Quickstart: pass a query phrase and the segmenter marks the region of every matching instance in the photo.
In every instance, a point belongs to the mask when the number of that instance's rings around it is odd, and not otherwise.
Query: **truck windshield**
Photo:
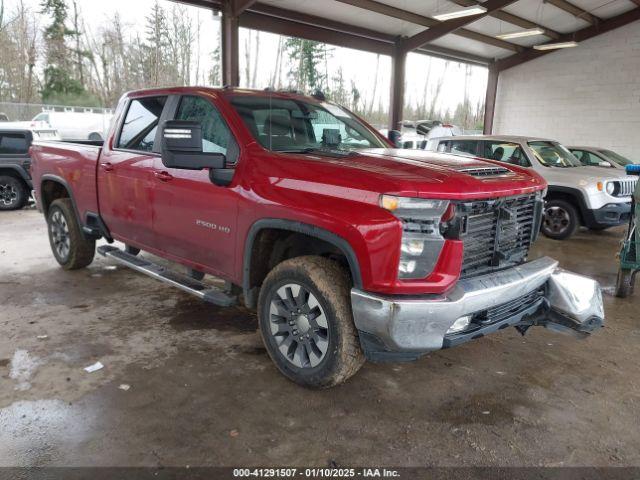
[[[581,162],[565,147],[556,142],[540,141],[528,142],[529,147],[533,150],[534,154],[541,164],[547,167],[568,168],[582,166]]]
[[[316,150],[323,150],[348,153],[354,150],[368,148],[384,148],[388,146],[374,134],[371,129],[348,112],[337,105],[326,102],[311,103],[300,99],[292,99],[274,98],[270,96],[245,96],[239,95],[231,97],[231,103],[255,138],[262,146],[272,151],[283,152],[310,152]]]

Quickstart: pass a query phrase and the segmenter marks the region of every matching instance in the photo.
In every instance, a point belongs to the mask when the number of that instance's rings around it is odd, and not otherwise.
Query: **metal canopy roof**
[[[530,49],[534,45],[559,41],[582,40],[636,20],[640,18],[640,0],[381,0],[229,0],[241,26],[267,31],[317,40],[337,45],[391,54],[394,42],[399,38],[403,38],[405,51],[415,51],[478,64],[491,64],[498,59],[497,68],[509,67],[544,54]],[[433,19],[433,15],[457,10],[474,5],[481,5],[488,9],[487,13],[443,22]],[[497,39],[495,35],[538,27],[545,32],[539,35],[508,40]],[[178,0],[186,3],[224,10],[226,0]]]
[[[389,129],[398,128],[403,112],[406,56],[411,51],[465,62],[488,66],[489,72],[485,104],[484,133],[491,133],[499,72],[554,51],[533,49],[534,45],[571,41],[580,42],[640,19],[640,0],[335,0],[173,0],[222,11],[222,71],[224,84],[235,86],[239,84],[239,26],[346,47],[390,55],[392,60]],[[484,13],[439,21],[433,16],[479,5],[483,7]],[[542,30],[540,35],[508,40],[497,38],[500,33],[508,33],[535,28]]]

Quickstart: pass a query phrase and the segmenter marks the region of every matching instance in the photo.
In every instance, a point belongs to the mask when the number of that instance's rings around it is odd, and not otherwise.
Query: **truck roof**
[[[218,87],[196,86],[186,86],[184,87],[168,87],[141,89],[127,92],[124,95],[131,98],[142,96],[155,95],[186,94],[191,93],[202,92],[214,93],[225,97],[233,95],[237,95],[263,97],[269,93],[276,98],[297,98],[319,102],[323,101],[313,96],[307,95],[297,91],[288,90],[254,89],[235,87]]]

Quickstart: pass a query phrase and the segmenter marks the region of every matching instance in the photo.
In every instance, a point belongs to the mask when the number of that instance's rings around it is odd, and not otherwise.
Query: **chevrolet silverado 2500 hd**
[[[601,326],[605,316],[597,282],[559,269],[556,260],[546,257],[527,262],[528,250],[540,230],[545,182],[536,172],[495,162],[428,152],[395,149],[373,128],[337,104],[289,93],[192,87],[139,91],[126,94],[119,103],[108,137],[102,146],[57,142],[37,142],[32,148],[34,185],[39,206],[46,216],[52,252],[64,269],[77,269],[91,264],[99,237],[108,240],[97,252],[217,305],[232,305],[242,300],[246,307],[257,309],[261,333],[269,354],[283,375],[307,387],[329,387],[354,375],[366,358],[373,360],[412,360],[430,351],[451,347],[513,325],[523,333],[534,325],[586,334]],[[186,267],[186,272],[165,268],[138,254],[141,249]],[[225,280],[225,288],[215,287],[203,278],[206,273]],[[114,240],[124,243],[123,250],[111,244]]]

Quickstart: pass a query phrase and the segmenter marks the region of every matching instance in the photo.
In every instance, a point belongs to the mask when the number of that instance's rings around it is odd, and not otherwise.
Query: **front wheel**
[[[542,233],[549,238],[557,240],[564,240],[572,236],[577,230],[580,224],[577,209],[570,203],[563,200],[551,200],[546,203],[545,207],[544,216],[541,228]]]
[[[49,237],[50,243],[54,256],[60,265],[66,270],[70,270],[79,269],[87,266],[92,262],[95,252],[95,240],[86,238],[82,232],[77,220],[71,199],[66,198],[54,200],[48,210],[47,219]]]
[[[292,381],[306,387],[315,388],[327,388],[342,383],[357,372],[364,363],[364,357],[359,344],[358,334],[353,322],[350,300],[350,284],[347,274],[339,264],[323,257],[307,256],[283,261],[267,275],[261,289],[258,302],[258,316],[262,335],[267,351],[279,370]]]

